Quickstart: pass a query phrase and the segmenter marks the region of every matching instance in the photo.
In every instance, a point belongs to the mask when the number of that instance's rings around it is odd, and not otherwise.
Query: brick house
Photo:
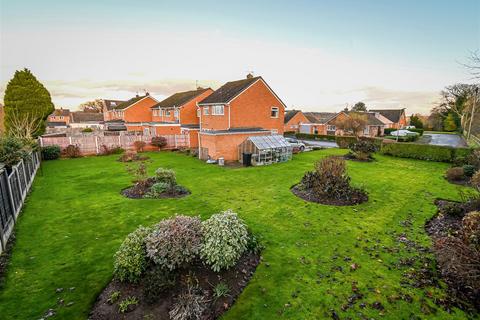
[[[327,124],[328,121],[333,118],[337,115],[337,113],[327,112],[305,112],[304,114],[308,121],[309,122],[300,124],[299,129],[299,133],[315,134],[324,135],[330,134],[334,135],[336,131],[330,128],[331,125]]]
[[[159,102],[151,107],[152,113],[152,125],[154,125],[155,131],[158,134],[188,134],[190,137],[190,147],[194,148],[198,147],[198,136],[200,121],[200,115],[198,111],[197,104],[200,101],[206,98],[214,92],[211,88],[198,88],[194,90],[176,93]]]
[[[120,104],[125,102],[127,101],[121,100],[101,99],[103,107],[102,106],[102,111],[104,115],[104,119],[105,121],[114,120],[109,117],[113,116],[113,113],[109,113],[108,111],[110,111]]]
[[[67,127],[71,121],[71,113],[69,109],[65,109],[61,108],[59,109],[55,109],[53,113],[48,116],[47,121],[47,127],[63,127],[61,128]]]
[[[151,131],[152,112],[151,107],[159,102],[147,92],[144,96],[137,95],[133,98],[115,105],[114,107],[109,110],[107,109],[104,113],[104,117],[106,121],[107,131],[114,127],[119,129],[122,125],[129,131],[142,131],[148,135]]]
[[[371,137],[382,136],[384,133],[385,124],[377,118],[375,112],[359,112],[345,111],[341,111],[327,121],[325,123],[326,129],[326,133],[330,135],[343,135],[348,134],[337,128],[336,122],[347,117],[352,114],[356,114],[361,115],[366,117],[367,123],[366,127],[360,135],[363,136],[367,136]]]
[[[82,128],[103,129],[104,127],[104,113],[88,112],[84,112],[81,111],[77,112],[72,112],[71,117],[70,128]]]
[[[285,111],[284,124],[284,132],[293,132],[298,133],[300,128],[300,125],[305,123],[309,123],[309,121],[301,110],[290,110],[286,112]]]
[[[378,117],[382,117],[387,119],[389,121],[385,123],[386,127],[387,128],[391,128],[400,129],[407,125],[408,124],[406,115],[405,111],[405,107],[401,109],[383,109],[369,110],[369,112],[376,113],[378,113]]]
[[[239,160],[239,145],[251,136],[259,135],[284,134],[284,115],[286,106],[268,85],[262,77],[254,77],[249,74],[246,79],[228,82],[198,103],[200,120],[199,142],[199,158],[204,159],[210,158],[215,160],[222,157],[227,161]]]

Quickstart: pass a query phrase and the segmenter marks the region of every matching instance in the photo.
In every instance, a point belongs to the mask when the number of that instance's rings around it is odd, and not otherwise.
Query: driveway
[[[315,147],[330,148],[338,148],[338,146],[335,141],[330,141],[312,140],[298,140],[302,142],[307,146]]]
[[[468,146],[463,137],[459,135],[453,134],[442,134],[426,133],[425,136],[429,136],[432,138],[431,139],[428,144],[433,145],[445,146],[458,147],[466,147]]]

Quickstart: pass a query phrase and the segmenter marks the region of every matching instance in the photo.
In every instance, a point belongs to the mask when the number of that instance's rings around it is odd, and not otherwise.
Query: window
[[[168,117],[172,116],[171,115],[171,111],[170,110],[166,110],[165,112],[165,116]]]
[[[212,108],[212,115],[224,115],[224,105],[214,105]]]
[[[279,112],[279,108],[277,107],[272,107],[271,110],[271,117],[274,118],[278,118]]]
[[[199,108],[197,108],[197,117],[200,118],[201,114],[201,109]]]
[[[204,107],[203,111],[204,115],[209,115],[209,107],[207,106],[208,107]]]
[[[364,135],[369,135],[369,127],[368,126],[364,128],[366,129],[363,130]]]
[[[179,111],[178,110],[174,110],[174,116],[177,120],[179,117]]]
[[[327,131],[336,131],[336,126],[334,125],[327,125]]]

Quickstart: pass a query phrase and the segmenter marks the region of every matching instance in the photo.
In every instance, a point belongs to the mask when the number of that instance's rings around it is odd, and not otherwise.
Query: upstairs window
[[[179,111],[178,110],[174,110],[174,116],[177,120],[179,116]]]
[[[277,107],[272,107],[271,110],[271,117],[274,118],[278,118],[279,114],[279,108]]]
[[[224,115],[224,105],[214,105],[212,108],[212,115]]]
[[[207,106],[208,107],[204,107],[203,110],[204,115],[209,115],[209,107]]]

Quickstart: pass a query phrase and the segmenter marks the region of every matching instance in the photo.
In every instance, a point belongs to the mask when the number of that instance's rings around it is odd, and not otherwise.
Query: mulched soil
[[[434,201],[440,212],[444,206],[454,204],[462,210],[461,213],[455,216],[438,214],[425,224],[425,229],[435,243],[439,239],[449,236],[452,237],[458,237],[462,226],[461,222],[465,214],[472,211],[480,209],[480,203],[477,201],[470,201],[463,203],[444,200],[439,199],[439,200]],[[480,291],[464,285],[462,280],[455,275],[448,272],[441,267],[440,263],[437,267],[444,281],[447,285],[449,294],[452,300],[452,304],[468,312],[480,312]],[[439,256],[434,246],[433,251],[437,257]]]
[[[364,191],[356,189],[352,192],[352,196],[347,199],[334,199],[326,196],[324,197],[319,197],[314,193],[313,193],[312,189],[305,189],[300,187],[300,183],[291,188],[291,192],[298,197],[306,201],[318,203],[327,205],[342,206],[348,206],[360,204],[364,202],[368,201],[368,195]]]
[[[445,179],[450,183],[463,186],[470,186],[471,188],[470,179],[469,177],[466,177],[461,180],[453,180],[446,178]]]
[[[121,190],[121,194],[126,197],[133,199],[140,199],[144,198],[144,195],[148,193],[153,184],[157,182],[154,178],[148,178],[145,183],[137,183],[133,186]],[[184,189],[184,191],[180,192],[165,192],[158,196],[157,199],[162,198],[181,198],[186,196],[190,194],[189,190]]]
[[[10,257],[11,257],[12,251],[15,241],[15,234],[13,231],[8,241],[7,240],[6,250],[4,251],[0,254],[0,290],[3,286],[3,285]]]
[[[247,285],[261,259],[260,255],[251,253],[247,253],[241,258],[235,267],[217,273],[212,271],[209,267],[204,266],[201,262],[197,262],[188,269],[181,270],[177,278],[177,283],[174,287],[166,292],[154,304],[148,304],[144,301],[143,294],[143,287],[142,283],[136,284],[124,283],[114,280],[107,286],[97,299],[89,317],[90,320],[123,319],[170,319],[169,312],[176,296],[186,289],[185,280],[193,273],[198,280],[198,285],[205,294],[208,300],[208,306],[206,314],[202,315],[202,320],[217,319],[232,306],[238,296]],[[122,314],[118,312],[118,303],[129,296],[136,296],[140,303],[129,312]],[[229,289],[228,295],[217,299],[213,299],[213,288],[220,282],[226,283]],[[107,302],[113,291],[120,291],[121,293],[119,300],[113,304]]]

